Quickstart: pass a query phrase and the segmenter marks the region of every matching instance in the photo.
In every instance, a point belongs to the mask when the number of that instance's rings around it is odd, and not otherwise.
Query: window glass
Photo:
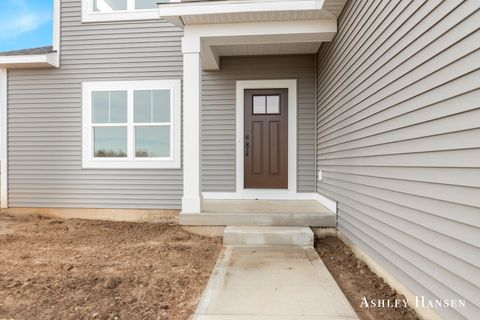
[[[134,122],[139,123],[147,123],[151,122],[152,116],[152,97],[151,90],[135,90],[134,93]]]
[[[135,0],[135,9],[154,9],[158,7],[157,3],[167,3],[171,1],[167,0]]]
[[[111,91],[110,94],[110,123],[127,123],[127,91]]]
[[[170,122],[170,90],[154,90],[152,93],[153,110],[152,112],[153,122]]]
[[[92,92],[92,105],[93,109],[92,113],[93,117],[93,123],[109,123],[109,92]]]
[[[170,126],[141,126],[135,128],[135,151],[136,157],[144,158],[147,157],[170,157]]]
[[[127,157],[127,127],[94,127],[94,156],[103,158],[118,157]]]
[[[136,90],[134,93],[134,122],[137,123],[166,122],[170,122],[170,94],[169,90]]]
[[[267,103],[266,101],[267,109],[267,113],[270,114],[279,114],[280,108],[280,97],[278,96],[267,96]]]
[[[127,91],[98,91],[96,92],[92,92],[92,106],[93,110],[92,113],[93,123],[99,124],[102,123],[127,123]]]
[[[254,96],[253,99],[253,114],[265,114],[266,110],[266,97],[264,96]]]
[[[127,10],[127,0],[94,0],[94,4],[93,9],[96,12],[109,12],[123,10]]]

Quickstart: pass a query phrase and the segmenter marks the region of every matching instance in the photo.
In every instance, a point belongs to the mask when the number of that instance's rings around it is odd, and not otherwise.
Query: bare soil
[[[366,307],[364,302],[362,306],[362,300],[365,296],[368,301],[380,299],[389,300],[393,306],[396,299],[401,300],[405,299],[404,295],[399,294],[386,283],[383,278],[379,277],[363,262],[357,258],[350,248],[337,238],[333,237],[326,237],[328,238],[318,239],[315,246],[318,253],[358,315],[363,320],[414,320],[419,319],[412,308],[401,306],[396,308],[392,307]]]
[[[133,223],[78,220],[56,220],[33,217],[21,219],[0,215],[0,319],[188,319],[194,311],[222,247],[221,238],[205,238],[185,232],[177,224]]]

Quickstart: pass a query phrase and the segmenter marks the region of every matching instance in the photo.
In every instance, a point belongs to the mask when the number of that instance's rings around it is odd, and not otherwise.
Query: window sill
[[[179,159],[165,160],[153,160],[149,159],[143,160],[110,160],[104,159],[106,160],[84,160],[82,163],[82,169],[181,169],[181,163]]]
[[[159,15],[158,10],[154,9],[149,9],[145,10],[128,11],[110,12],[107,13],[103,12],[94,13],[84,12],[82,15],[82,23],[97,22],[112,22],[117,21],[140,20],[145,20],[160,19]]]

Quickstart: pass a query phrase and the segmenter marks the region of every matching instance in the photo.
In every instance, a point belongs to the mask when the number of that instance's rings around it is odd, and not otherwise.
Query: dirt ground
[[[366,308],[364,303],[362,304],[362,300],[365,296],[368,301],[375,299],[388,299],[393,303],[396,299],[403,300],[404,296],[399,294],[386,283],[383,278],[379,277],[369,269],[367,265],[356,257],[349,247],[337,238],[331,237],[316,240],[316,249],[326,266],[337,282],[359,316],[363,320],[410,320],[419,319],[414,310],[409,307],[400,307],[396,308],[390,307],[373,307]]]
[[[188,319],[195,309],[221,249],[221,238],[206,238],[189,234],[174,224],[130,223],[76,220],[56,220],[33,217],[21,219],[0,215],[0,319],[184,319]]]

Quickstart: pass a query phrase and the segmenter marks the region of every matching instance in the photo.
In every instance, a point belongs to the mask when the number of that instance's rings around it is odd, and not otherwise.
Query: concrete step
[[[307,227],[276,227],[254,226],[227,226],[224,232],[224,236],[223,241],[225,245],[271,245],[294,246],[313,246],[314,242],[314,235],[311,229]]]
[[[203,212],[201,213],[180,213],[180,224],[197,226],[201,225],[216,226],[274,226],[297,227],[336,227],[336,217],[334,213],[261,213],[217,213]]]

